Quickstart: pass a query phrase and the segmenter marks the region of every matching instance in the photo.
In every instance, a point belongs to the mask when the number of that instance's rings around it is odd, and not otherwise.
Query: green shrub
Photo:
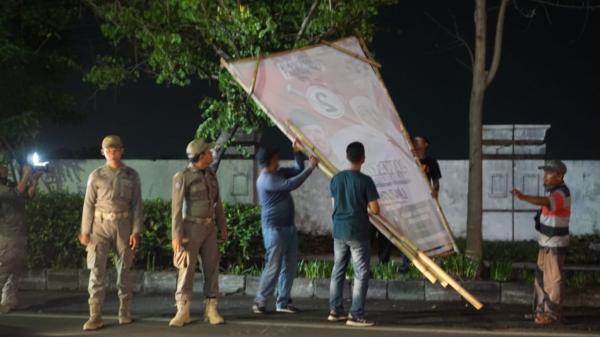
[[[520,281],[525,281],[531,283],[533,283],[535,279],[535,271],[531,269],[525,268],[521,268],[517,274],[517,279]]]
[[[173,255],[171,243],[171,206],[170,202],[158,199],[144,201],[144,230],[141,236],[140,245],[136,253],[135,268],[151,271],[168,269],[172,268],[172,257]]]
[[[593,283],[596,285],[600,285],[600,271],[597,271],[593,272],[592,276],[593,280]]]
[[[61,192],[41,193],[27,204],[28,228],[28,268],[85,268],[85,249],[78,244],[83,200],[80,195]],[[229,227],[229,241],[219,243],[222,270],[245,274],[258,274],[263,263],[264,251],[261,232],[260,217],[260,208],[254,205],[231,205],[225,204],[225,211]],[[171,226],[171,213],[169,200],[144,200],[145,227],[135,261],[135,269],[158,270],[172,269]],[[510,277],[510,273],[519,280],[533,282],[534,272],[526,269],[513,272],[509,262],[536,262],[538,245],[535,241],[517,242],[486,242],[484,244],[484,259],[488,261],[499,261],[491,264],[490,278],[500,281]],[[567,257],[567,264],[583,264],[598,265],[600,261],[600,254],[591,253],[589,247],[591,243],[600,243],[600,235],[571,236],[571,243]],[[471,261],[462,255],[456,255],[436,259],[449,273],[459,278],[474,279],[479,273],[479,264]],[[332,240],[330,236],[313,237],[306,234],[300,234],[299,251],[312,254],[332,254]],[[397,273],[395,265],[373,266],[374,276],[379,279],[390,279],[394,277],[402,280],[422,279],[421,275],[413,265],[407,273]],[[304,264],[298,271],[306,277],[312,275],[329,279],[332,267],[331,262],[321,262],[312,265]],[[600,275],[589,273],[590,279],[600,284]],[[347,274],[347,278],[352,278],[352,268],[350,263]],[[464,247],[464,240],[457,240],[459,247]]]
[[[248,267],[244,265],[230,265],[226,270],[225,268],[224,272],[229,275],[233,275],[254,276],[260,276],[260,275],[262,271],[259,267],[255,265],[250,267]]]
[[[401,280],[419,280],[424,279],[424,277],[422,273],[411,263],[409,268],[407,272],[401,273],[399,275],[398,279]]]
[[[27,206],[28,232],[28,266],[35,269],[46,268],[85,268],[85,249],[77,242],[80,230],[83,199],[81,195],[61,192],[39,193]],[[260,209],[254,205],[225,205],[224,206],[229,228],[229,241],[220,243],[221,261],[222,270],[237,265],[244,270],[260,265],[264,252],[260,227]],[[172,268],[171,226],[171,206],[169,201],[157,199],[144,201],[145,229],[142,234],[139,248],[136,252],[135,268],[146,270],[163,270]]]
[[[593,281],[593,277],[591,273],[585,272],[574,272],[568,277],[567,278],[566,282],[568,287],[571,288],[578,289],[582,289],[586,287],[592,283]]]
[[[490,270],[490,279],[494,281],[504,282],[511,280],[512,276],[513,269],[512,262],[508,261],[499,260],[491,263]]]
[[[80,230],[83,199],[77,195],[59,192],[50,194],[40,193],[31,201],[27,205],[28,244],[27,259],[29,268],[82,268],[85,264],[85,252],[83,247],[79,244],[78,237]]]
[[[229,237],[227,242],[221,242],[219,249],[221,253],[221,265],[227,268],[234,265],[241,266],[246,269],[252,266],[261,265],[264,258],[264,250],[260,219],[260,208],[254,205],[244,204],[236,204],[232,205],[226,204],[225,209],[229,231]]]
[[[461,254],[456,254],[447,256],[440,258],[438,262],[441,262],[441,264],[446,271],[447,272],[455,277],[462,279],[475,279],[479,274],[480,263],[478,261],[474,261],[470,259],[465,255]]]
[[[397,279],[400,273],[400,267],[395,261],[389,261],[391,262],[377,264],[372,267],[373,278],[379,280],[393,280]]]
[[[600,234],[594,234],[592,235],[574,236],[570,236],[570,242],[568,252],[566,258],[566,264],[586,265],[600,265],[600,255],[598,252],[590,250],[590,244],[596,244],[600,243]]]
[[[301,260],[298,266],[298,272],[299,276],[311,279],[326,279],[331,277],[331,273],[333,268],[333,262],[331,261],[313,260],[309,261]]]

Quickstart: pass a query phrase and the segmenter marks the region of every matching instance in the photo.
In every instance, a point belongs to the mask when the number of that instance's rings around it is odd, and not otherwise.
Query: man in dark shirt
[[[257,191],[261,208],[261,219],[263,239],[265,248],[265,263],[252,309],[254,313],[261,314],[266,312],[265,306],[268,299],[272,296],[277,285],[276,311],[284,313],[294,313],[298,311],[291,303],[291,291],[293,280],[296,275],[298,242],[297,233],[294,221],[294,205],[291,192],[300,187],[305,180],[309,177],[318,163],[317,158],[311,157],[309,161],[309,167],[304,168],[304,156],[299,152],[300,142],[294,140],[295,166],[283,168],[279,167],[279,157],[277,149],[260,149],[257,155],[257,159],[262,168],[256,183]]]
[[[437,199],[439,194],[440,185],[439,181],[442,177],[439,165],[436,159],[427,155],[427,151],[430,144],[429,140],[423,136],[418,136],[413,139],[414,151],[415,156],[418,158],[422,169],[426,175],[428,181],[431,185],[432,195],[433,198]],[[378,232],[377,231],[378,243],[378,255],[380,264],[389,262],[393,246],[389,240],[385,236]],[[401,255],[401,271],[407,271],[409,267],[408,259],[403,255]]]
[[[423,136],[416,136],[413,141],[415,153],[420,162],[422,169],[426,175],[428,180],[431,185],[432,192],[432,196],[437,200],[439,192],[440,186],[439,181],[442,177],[439,165],[436,159],[432,157],[427,155],[427,151],[430,144],[429,140]]]
[[[339,321],[346,320],[346,325],[363,327],[375,325],[366,320],[364,314],[364,306],[368,285],[369,274],[371,225],[369,221],[368,209],[373,214],[379,214],[378,193],[372,178],[360,172],[365,159],[365,152],[363,144],[355,142],[348,145],[346,150],[347,158],[350,163],[349,169],[340,172],[333,177],[330,184],[333,206],[334,266],[332,272],[330,288],[330,308],[329,321]],[[350,257],[352,258],[354,277],[352,297],[352,306],[348,315],[344,315],[342,290],[347,267]]]

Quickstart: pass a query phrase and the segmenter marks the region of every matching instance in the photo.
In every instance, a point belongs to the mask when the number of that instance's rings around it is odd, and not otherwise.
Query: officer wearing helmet
[[[102,307],[105,296],[105,283],[107,258],[110,250],[116,250],[117,284],[120,305],[118,315],[119,324],[127,324],[132,322],[130,310],[132,297],[132,281],[130,271],[133,262],[134,250],[138,247],[143,225],[143,215],[140,178],[137,172],[123,163],[122,158],[124,151],[123,144],[119,136],[109,135],[103,139],[101,152],[106,160],[106,164],[98,168],[91,173],[88,180],[83,209],[80,239],[81,244],[87,247],[87,263],[90,273],[88,286],[90,318],[83,326],[83,330],[94,330],[103,326],[102,317]]]
[[[217,227],[220,228],[221,240],[227,240],[227,227],[225,215],[219,194],[219,188],[216,174],[210,167],[213,161],[211,145],[202,139],[195,139],[188,144],[186,151],[190,163],[185,169],[176,173],[173,178],[172,191],[172,242],[174,253],[174,264],[178,271],[177,287],[175,296],[177,309],[177,313],[168,325],[175,327],[181,327],[186,324],[190,323],[190,308],[194,277],[198,254],[201,255],[204,277],[205,313],[205,320],[212,324],[221,324],[225,321],[220,315],[217,308],[218,284],[218,277],[220,257],[217,242]]]

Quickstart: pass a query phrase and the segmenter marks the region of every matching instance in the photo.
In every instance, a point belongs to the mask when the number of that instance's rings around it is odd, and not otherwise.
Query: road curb
[[[452,288],[442,288],[439,284],[432,284],[423,280],[392,281],[370,280],[367,298],[376,300],[446,302],[464,301]],[[464,281],[463,286],[483,303],[492,304],[513,304],[526,305],[532,303],[533,295],[533,285],[529,283],[480,281]],[[40,290],[83,291],[87,290],[89,275],[89,270],[77,270],[73,269],[59,270],[29,270],[25,273],[21,286],[22,290]],[[132,271],[132,276],[134,287],[134,292],[151,293],[174,293],[176,287],[177,271]],[[255,296],[258,286],[259,278],[255,276],[231,275],[219,275],[219,291],[224,296],[238,295]],[[330,279],[317,279],[295,278],[292,290],[292,296],[296,298],[308,298],[329,299]],[[572,307],[600,307],[600,289],[587,289],[583,290],[569,289],[565,305]],[[194,293],[201,294],[203,290],[204,279],[202,274],[196,273],[195,278]],[[112,291],[116,289],[116,273],[112,271],[107,274],[107,290]],[[351,298],[352,290],[352,280],[345,280],[343,294],[346,299]]]

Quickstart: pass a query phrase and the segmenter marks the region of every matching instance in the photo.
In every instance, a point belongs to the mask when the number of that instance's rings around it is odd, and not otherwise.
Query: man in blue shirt
[[[265,248],[265,263],[252,309],[254,313],[260,314],[265,313],[266,300],[271,297],[277,282],[277,290],[276,311],[286,313],[296,313],[297,309],[291,305],[291,289],[297,269],[298,247],[297,231],[294,222],[294,205],[291,192],[301,186],[318,164],[318,160],[312,156],[309,161],[309,167],[305,169],[302,154],[298,152],[300,144],[297,139],[293,145],[295,156],[295,167],[285,168],[280,168],[278,150],[261,148],[257,154],[257,160],[263,168],[256,182],[256,186],[261,207],[261,218],[263,239]]]
[[[371,227],[368,213],[379,214],[378,193],[372,178],[360,172],[365,159],[365,150],[363,144],[359,142],[353,142],[347,146],[346,153],[350,165],[348,170],[341,171],[332,178],[330,185],[333,207],[334,266],[332,272],[330,287],[330,308],[329,321],[346,321],[346,325],[364,327],[375,325],[364,318],[364,306],[368,285],[370,265],[370,247]],[[346,271],[350,257],[352,258],[354,277],[352,297],[352,306],[348,315],[344,314],[342,294]]]

